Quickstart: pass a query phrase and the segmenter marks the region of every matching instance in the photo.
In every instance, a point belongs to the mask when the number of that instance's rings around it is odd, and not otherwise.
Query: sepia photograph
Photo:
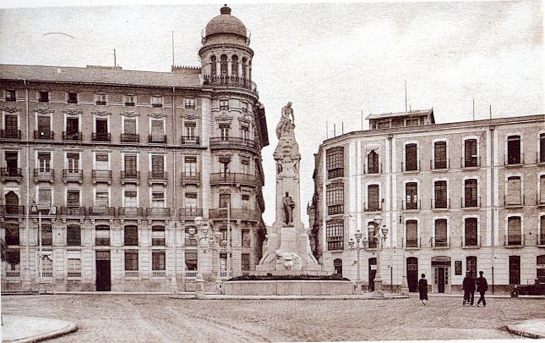
[[[545,339],[545,66],[543,1],[369,1],[327,2],[309,1],[227,2],[92,0],[6,1],[0,4],[0,208],[2,342],[347,342]]]

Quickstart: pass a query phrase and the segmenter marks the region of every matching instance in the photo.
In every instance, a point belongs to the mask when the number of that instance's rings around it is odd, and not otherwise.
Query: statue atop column
[[[276,129],[277,138],[280,139],[283,133],[286,133],[294,130],[295,126],[294,121],[294,114],[291,101],[286,106],[282,107],[281,113],[281,117]]]

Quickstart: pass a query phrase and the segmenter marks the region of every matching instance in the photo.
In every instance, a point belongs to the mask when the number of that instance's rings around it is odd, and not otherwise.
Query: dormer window
[[[40,91],[39,94],[39,102],[49,102],[49,92],[47,91]]]
[[[152,107],[162,107],[163,105],[163,98],[159,96],[153,96],[152,95],[151,100]]]
[[[77,94],[76,92],[68,92],[68,96],[67,103],[71,103],[76,104],[78,103],[78,99]]]
[[[16,101],[16,91],[14,90],[6,90],[5,95],[5,101]]]
[[[107,101],[106,94],[95,94],[94,97],[96,105],[106,105]]]
[[[136,96],[134,95],[125,95],[124,98],[124,102],[125,106],[135,106],[136,100]]]

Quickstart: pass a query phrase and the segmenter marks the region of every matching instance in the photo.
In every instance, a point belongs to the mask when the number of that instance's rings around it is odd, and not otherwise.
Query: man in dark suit
[[[465,305],[467,301],[472,307],[474,304],[475,282],[475,280],[472,275],[470,271],[466,272],[466,276],[463,281],[464,298],[463,305]]]

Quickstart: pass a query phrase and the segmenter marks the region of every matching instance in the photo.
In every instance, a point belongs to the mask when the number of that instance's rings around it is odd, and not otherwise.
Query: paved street
[[[416,297],[394,300],[192,300],[172,299],[165,295],[125,295],[101,294],[90,295],[2,296],[2,308],[5,315],[12,315],[55,318],[75,322],[79,328],[78,332],[52,340],[52,342],[217,342],[224,341],[237,342],[252,341],[325,341],[467,339],[503,339],[516,338],[504,329],[508,323],[533,318],[545,318],[544,299],[528,299],[490,298],[486,308],[462,306],[461,297],[431,297],[428,307],[421,305]]]

